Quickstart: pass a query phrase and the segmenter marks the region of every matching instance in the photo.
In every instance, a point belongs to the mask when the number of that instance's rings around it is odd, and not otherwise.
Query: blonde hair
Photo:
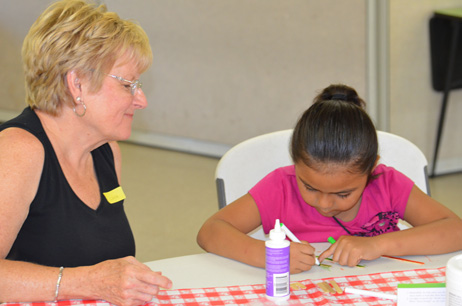
[[[74,69],[80,77],[87,78],[90,82],[92,92],[97,92],[102,86],[103,78],[112,68],[116,60],[123,57],[136,63],[136,69],[141,73],[147,70],[152,62],[152,53],[148,37],[142,28],[133,21],[121,19],[116,13],[108,12],[105,5],[98,5],[81,0],[62,0],[53,4],[44,11],[33,24],[25,38],[22,49],[23,65],[25,75],[26,103],[33,109],[37,108],[53,115],[58,115],[63,103],[72,103],[73,99],[67,87],[66,74]]]

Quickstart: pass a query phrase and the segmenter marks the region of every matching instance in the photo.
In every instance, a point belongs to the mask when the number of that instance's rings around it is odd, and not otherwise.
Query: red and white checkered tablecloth
[[[357,275],[313,280],[309,279],[296,282],[304,285],[305,289],[297,290],[292,290],[290,299],[287,303],[291,305],[327,305],[331,306],[342,305],[360,306],[365,305],[396,305],[396,301],[374,298],[343,293],[339,294],[324,293],[316,284],[326,281],[333,280],[343,289],[346,287],[383,292],[396,295],[398,283],[445,283],[445,267],[436,269],[421,269],[378,273],[365,275]],[[163,290],[153,301],[145,306],[170,305],[198,306],[219,305],[274,305],[265,298],[265,284],[258,285],[236,286],[195,289]],[[66,300],[55,303],[5,303],[1,306],[113,306],[105,301],[91,300]]]

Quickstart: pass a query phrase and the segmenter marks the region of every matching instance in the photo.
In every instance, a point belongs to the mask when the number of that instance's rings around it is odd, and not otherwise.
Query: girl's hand
[[[171,288],[172,283],[168,278],[157,272],[153,272],[149,267],[138,261],[133,257],[127,257],[119,259],[105,261],[90,267],[92,271],[87,276],[92,280],[91,284],[93,287],[94,295],[111,303],[120,306],[132,306],[141,305],[150,302],[154,296],[158,294],[160,288]]]
[[[306,241],[302,241],[299,243],[290,242],[290,274],[294,274],[310,270],[315,263],[315,257],[314,253],[315,249]]]
[[[341,236],[338,240],[320,255],[318,259],[321,262],[332,255],[332,260],[342,265],[346,265],[352,267],[357,265],[362,260],[372,260],[378,258],[382,255],[375,239],[380,236],[372,237]]]

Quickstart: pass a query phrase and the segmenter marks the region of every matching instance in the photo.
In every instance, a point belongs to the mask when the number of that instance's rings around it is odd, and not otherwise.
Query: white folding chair
[[[218,198],[218,205],[220,209],[247,193],[254,185],[269,173],[277,168],[293,164],[289,147],[293,129],[288,129],[257,136],[242,142],[231,148],[220,160],[217,166],[215,175]],[[420,149],[407,139],[387,132],[377,131],[378,136],[380,163],[393,167],[407,176],[424,192],[430,195],[427,170],[427,161]],[[258,229],[251,234],[254,238],[265,240],[262,229]]]

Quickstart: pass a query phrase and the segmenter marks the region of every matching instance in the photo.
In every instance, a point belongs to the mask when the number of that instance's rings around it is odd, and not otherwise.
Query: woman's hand
[[[160,273],[151,271],[149,267],[138,261],[133,257],[126,257],[119,259],[105,261],[90,267],[91,270],[88,276],[93,291],[92,295],[98,297],[118,306],[130,306],[141,305],[150,302],[154,296],[156,296],[161,288],[169,289],[172,285],[171,281]],[[66,268],[63,277],[63,281],[65,281]]]
[[[290,274],[294,274],[310,270],[315,263],[315,256],[314,252],[315,250],[307,241],[302,241],[299,243],[290,242]]]
[[[321,254],[318,259],[321,262],[332,255],[332,260],[342,265],[346,265],[352,267],[357,265],[362,260],[372,260],[378,258],[382,255],[376,241],[376,239],[380,236],[372,237],[341,236],[337,241]]]

